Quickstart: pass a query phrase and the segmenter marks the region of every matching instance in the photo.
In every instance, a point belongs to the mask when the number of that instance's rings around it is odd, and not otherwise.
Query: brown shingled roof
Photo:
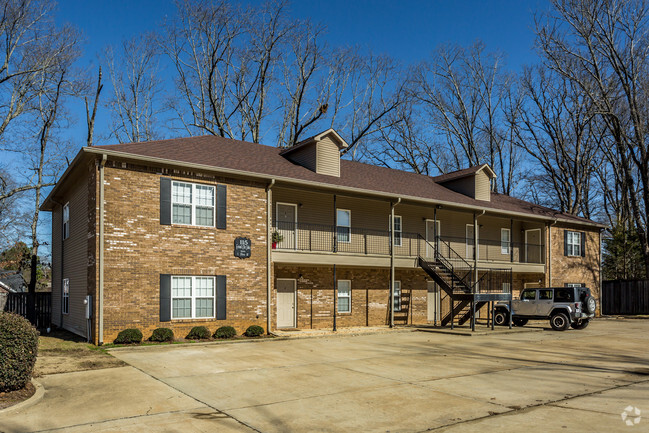
[[[482,164],[444,174],[432,177],[435,182],[440,183],[448,182],[449,181],[466,177],[473,175],[481,170],[487,166],[487,164]]]
[[[337,177],[316,173],[287,159],[279,154],[283,149],[210,135],[196,137],[161,140],[148,142],[95,146],[95,149],[107,150],[146,157],[161,158],[183,164],[199,164],[219,168],[242,171],[270,177],[315,182],[336,188],[350,188],[367,190],[393,196],[407,196],[476,207],[482,209],[486,208],[504,212],[519,212],[549,219],[558,218],[576,223],[597,224],[592,221],[563,213],[504,195],[491,193],[491,201],[479,201],[448,189],[436,182],[442,175],[435,178],[410,172],[371,165],[353,161],[341,160],[341,175]],[[459,171],[477,170],[483,166],[479,166]]]

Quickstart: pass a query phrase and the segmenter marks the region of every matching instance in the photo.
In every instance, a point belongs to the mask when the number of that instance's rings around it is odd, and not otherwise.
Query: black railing
[[[51,292],[38,292],[33,295],[35,304],[35,326],[40,329],[48,328],[51,324]],[[30,294],[28,293],[8,293],[5,306],[3,311],[14,313],[22,316],[28,319],[28,305]]]
[[[474,268],[470,263],[465,260],[444,240],[440,239],[434,244],[427,241],[419,234],[419,243],[422,248],[418,252],[419,259],[429,262],[436,262],[445,269],[459,282],[465,287],[459,287],[469,289],[474,293],[511,293],[512,277],[512,273],[511,269]],[[455,289],[455,281],[451,281],[451,290]]]
[[[466,261],[463,257],[454,250],[448,242],[441,238],[438,238],[436,244],[436,253],[435,257],[444,264],[448,268],[450,266],[454,275],[468,288],[472,288],[474,284],[473,277],[473,266]]]
[[[545,263],[545,246],[541,244],[534,244],[522,242],[504,242],[500,240],[483,239],[479,239],[477,251],[479,260],[484,261],[494,261],[539,264]],[[469,260],[473,260],[474,248],[474,239],[470,238],[460,237],[441,236],[440,238],[450,244],[454,249],[465,252],[465,257]]]
[[[322,252],[336,252],[372,255],[390,255],[390,230],[379,230],[351,227],[344,227],[320,224],[284,222],[275,222],[272,229],[281,236],[282,240],[273,244],[273,248],[277,250],[288,250]],[[415,257],[419,248],[417,237],[418,233],[400,232],[395,232],[395,256]]]
[[[276,221],[273,225],[273,231],[281,234],[282,240],[272,245],[275,250],[287,250],[317,252],[335,252],[374,255],[390,255],[390,231],[362,228],[298,222],[299,223]],[[474,260],[473,254],[475,250],[472,238],[440,236],[436,242],[428,242],[421,234],[409,232],[395,232],[395,256],[406,257],[432,257],[434,249],[439,249],[441,257],[453,261],[452,265],[459,273],[471,267],[470,263]],[[479,261],[544,264],[545,245],[514,242],[504,243],[497,240],[479,239],[477,251]],[[474,281],[467,279],[467,283],[474,284]]]

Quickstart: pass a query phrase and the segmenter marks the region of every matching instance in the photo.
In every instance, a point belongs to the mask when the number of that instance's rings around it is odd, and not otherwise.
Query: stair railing
[[[428,250],[433,251],[433,259],[445,268],[459,281],[467,288],[473,288],[473,267],[452,248],[449,243],[438,237],[435,244],[431,243],[420,234],[418,234],[419,241],[418,244],[423,246],[424,251]],[[426,262],[431,256],[423,255],[420,248],[418,254],[419,258]]]

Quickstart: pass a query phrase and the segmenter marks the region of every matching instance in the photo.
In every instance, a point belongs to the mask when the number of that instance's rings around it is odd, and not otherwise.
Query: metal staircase
[[[511,301],[511,293],[504,292],[502,282],[508,282],[511,288],[511,269],[477,269],[468,262],[451,247],[450,243],[438,238],[433,245],[420,235],[420,243],[424,247],[419,249],[418,264],[438,285],[447,295],[450,301],[449,312],[441,319],[441,325],[445,326],[450,323],[452,330],[456,323],[462,325],[471,319],[471,328],[475,330],[475,313],[485,306],[496,301]]]

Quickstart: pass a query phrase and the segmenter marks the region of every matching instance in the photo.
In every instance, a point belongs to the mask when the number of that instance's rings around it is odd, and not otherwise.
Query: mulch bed
[[[36,390],[32,383],[28,382],[25,388],[19,390],[6,392],[0,392],[0,410],[4,409],[19,403],[28,399],[34,394]]]

